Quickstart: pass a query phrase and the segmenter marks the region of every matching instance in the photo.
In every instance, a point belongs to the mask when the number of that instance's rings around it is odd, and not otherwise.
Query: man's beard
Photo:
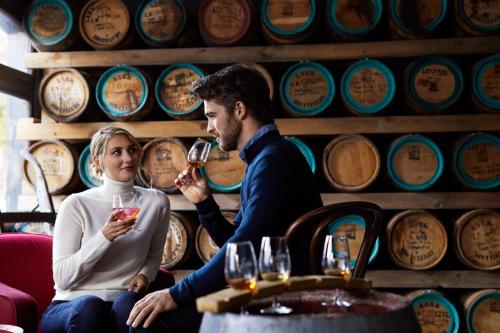
[[[221,150],[226,152],[238,149],[238,140],[241,134],[242,126],[240,122],[233,116],[228,122],[229,126],[225,133],[221,133],[220,138],[219,147]]]

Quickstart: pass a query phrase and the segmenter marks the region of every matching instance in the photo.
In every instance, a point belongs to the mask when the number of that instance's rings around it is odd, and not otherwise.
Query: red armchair
[[[8,324],[22,327],[26,333],[34,333],[39,331],[39,318],[51,301],[54,295],[54,284],[52,274],[52,236],[17,233],[8,233],[0,235],[0,324]],[[155,290],[168,287],[174,284],[173,274],[161,269],[156,279],[151,285],[151,289]]]

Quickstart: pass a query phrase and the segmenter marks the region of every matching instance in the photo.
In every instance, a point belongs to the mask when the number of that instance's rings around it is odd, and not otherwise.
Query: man
[[[206,77],[193,87],[193,93],[204,100],[205,115],[208,120],[207,130],[217,141],[222,151],[239,150],[240,156],[247,166],[241,189],[241,207],[232,225],[224,219],[209,190],[207,183],[195,169],[188,168],[179,175],[176,184],[188,200],[196,205],[200,223],[207,229],[211,237],[221,249],[207,264],[170,288],[147,295],[134,306],[127,323],[142,332],[141,324],[151,332],[197,332],[203,315],[196,312],[195,299],[226,287],[224,275],[224,258],[227,242],[251,241],[258,254],[262,236],[282,236],[293,221],[303,214],[323,205],[310,169],[303,155],[293,144],[282,138],[273,122],[268,85],[257,71],[243,65],[233,65]],[[294,261],[292,250],[292,272],[303,272],[308,263]],[[184,181],[189,175],[193,180],[189,182]]]

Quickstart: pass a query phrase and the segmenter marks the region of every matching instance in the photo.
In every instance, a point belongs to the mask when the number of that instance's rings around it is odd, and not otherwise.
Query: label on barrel
[[[307,70],[302,70],[296,73],[291,77],[290,82],[287,88],[291,100],[300,110],[314,109],[321,105],[327,97],[329,87],[327,79],[322,74],[322,73],[316,70],[306,69]]]
[[[452,326],[453,322],[449,312],[444,305],[437,301],[426,300],[426,301],[417,302],[414,306],[414,309],[421,328],[422,332],[429,333],[437,333],[448,332]]]
[[[415,213],[404,216],[396,222],[390,234],[390,247],[397,260],[405,267],[412,268],[426,268],[435,264],[439,261],[446,250],[447,242],[447,236],[443,226],[439,221],[430,214],[419,213]]]
[[[395,154],[392,162],[394,169],[398,177],[404,182],[408,184],[417,185],[428,183],[433,178],[437,171],[438,167],[438,159],[435,152],[429,146],[422,143],[412,142],[401,146]]]
[[[307,22],[312,14],[310,0],[269,0],[266,10],[267,10],[267,16],[273,26],[280,30],[287,31],[295,31],[303,27]]]
[[[492,296],[483,299],[477,306],[473,314],[472,320],[473,328],[477,333],[486,332],[500,332],[500,298],[496,295],[490,295]]]
[[[339,0],[335,2],[335,15],[338,21],[342,27],[352,30],[361,31],[366,29],[372,26],[374,20],[375,14],[375,7],[372,1],[363,1],[343,0]]]
[[[500,214],[493,214],[485,213],[477,215],[468,221],[464,226],[459,237],[460,241],[459,245],[462,253],[468,261],[479,267],[490,268],[496,268],[500,267],[500,238],[497,237],[500,235]]]
[[[485,181],[494,180],[500,176],[500,148],[499,146],[489,142],[482,142],[469,145],[467,147],[464,151],[462,162],[465,173],[471,178],[477,181]]]
[[[151,39],[157,41],[169,41],[176,37],[182,28],[183,18],[183,14],[182,10],[176,2],[171,0],[156,0],[148,3],[146,7],[143,9],[140,21],[141,26],[145,34]]]
[[[142,103],[145,93],[142,80],[136,73],[126,70],[120,70],[122,71],[117,71],[110,75],[106,81],[104,87],[104,101],[113,113],[124,114],[130,113],[136,111]]]
[[[163,254],[161,262],[161,266],[165,268],[170,268],[174,266],[182,260],[186,252],[188,240],[188,235],[185,226],[181,222],[176,215],[171,215],[170,220],[169,229],[167,235]]]
[[[494,100],[497,102],[500,102],[500,64],[496,64],[491,66],[490,66],[485,69],[481,78],[481,87],[483,92],[485,96]]]
[[[375,105],[381,103],[388,92],[388,83],[384,74],[375,68],[366,68],[358,71],[353,75],[349,85],[350,94],[355,102],[364,106]]]
[[[444,1],[440,0],[422,0],[413,2],[409,1],[399,0],[398,3],[397,8],[400,18],[406,18],[406,20],[403,24],[405,28],[417,31],[423,31],[432,29],[439,19],[444,9],[442,5]]]
[[[30,152],[40,164],[47,182],[49,192],[53,192],[59,190],[69,183],[73,175],[74,169],[73,163],[74,158],[70,151],[63,146],[51,142],[45,143],[31,149]],[[35,169],[28,164],[27,172],[28,178],[32,184],[36,183]]]
[[[415,77],[415,82],[412,83],[418,96],[423,100],[429,103],[441,103],[451,98],[456,88],[457,83],[455,77],[448,67],[440,64],[430,64],[421,68],[417,73]]]
[[[83,33],[92,44],[103,47],[110,47],[116,45],[124,39],[129,29],[129,14],[127,9],[121,1],[115,0],[97,0],[90,3],[84,8],[83,17]]]
[[[145,177],[153,187],[161,189],[168,189],[175,188],[174,182],[178,175],[187,165],[187,152],[181,142],[170,140],[158,140],[145,148],[143,159],[143,172],[145,173]]]
[[[243,35],[246,31],[242,31],[246,29],[251,19],[251,14],[246,6],[242,5],[244,0],[211,0],[202,14],[202,24],[207,32],[216,39],[223,41],[237,39],[239,35]]]
[[[200,99],[191,94],[191,88],[193,83],[200,80],[201,76],[193,70],[189,68],[179,68],[173,70],[166,75],[161,82],[160,89],[160,96],[163,103],[169,109],[178,112],[190,112],[198,106],[200,102]]]
[[[463,6],[463,10],[467,18],[474,24],[481,27],[488,28],[494,28],[500,24],[500,2],[496,1],[486,0],[460,0],[459,3]]]
[[[221,151],[216,145],[216,148],[211,149],[204,170],[210,182],[218,186],[225,188],[237,185],[242,181],[246,168],[246,164],[241,159],[237,150],[227,152]]]
[[[62,37],[68,27],[68,17],[63,8],[54,3],[45,3],[47,4],[42,4],[35,7],[35,11],[30,16],[30,20],[29,24],[30,28],[30,33],[38,40],[43,43],[45,42],[49,43]]]
[[[56,116],[64,117],[68,117],[76,115],[83,111],[82,109],[85,107],[88,100],[88,86],[84,79],[80,75],[70,71],[62,71],[49,77],[42,88],[42,103],[47,112]]]

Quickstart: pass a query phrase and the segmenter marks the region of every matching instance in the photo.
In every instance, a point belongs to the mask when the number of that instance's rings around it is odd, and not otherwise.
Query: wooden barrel
[[[170,214],[169,229],[168,231],[161,263],[161,268],[169,269],[182,264],[189,258],[195,246],[194,241],[196,223],[189,217],[187,215],[172,211]]]
[[[370,333],[416,333],[421,331],[414,312],[408,300],[404,297],[396,294],[374,291],[358,294],[341,289],[323,290],[287,292],[277,297],[280,304],[293,308],[293,313],[289,315],[260,315],[260,310],[271,305],[274,297],[269,297],[252,301],[244,307],[249,312],[243,315],[239,313],[239,309],[232,312],[225,312],[217,313],[205,312],[201,325],[200,333],[226,332],[235,332],[298,333],[306,332],[323,333],[357,332]],[[349,301],[350,306],[343,307],[336,305],[325,307],[325,303],[331,303],[333,299],[340,297]]]
[[[453,165],[453,169],[454,173],[462,185],[468,188],[478,190],[487,190],[497,188],[500,184],[500,138],[493,135],[482,133],[475,133],[464,136],[455,146]]]
[[[496,54],[483,59],[476,64],[473,69],[472,90],[473,103],[480,111],[489,112],[500,112],[500,54]]]
[[[61,141],[55,140],[43,140],[32,145],[27,149],[35,158],[39,163],[43,171],[47,182],[48,188],[50,194],[60,194],[69,193],[78,184],[77,165],[77,155],[74,149],[69,145]],[[27,161],[23,161],[23,176],[34,189],[36,182],[35,170]]]
[[[340,89],[342,102],[349,111],[357,115],[372,115],[379,112],[388,107],[394,97],[396,88],[394,76],[389,68],[379,61],[366,59],[360,60],[349,67],[342,76]]]
[[[68,68],[54,70],[47,73],[42,79],[39,87],[38,96],[40,104],[50,117],[60,122],[68,123],[83,118],[86,113],[90,95],[89,85],[86,78],[77,70]]]
[[[333,40],[346,41],[366,41],[372,33],[378,26],[381,20],[383,8],[381,0],[356,1],[348,0],[328,0],[326,15],[327,28]]]
[[[159,76],[155,85],[155,91],[156,101],[167,114],[174,119],[185,120],[197,119],[203,116],[202,100],[192,95],[191,90],[193,83],[204,78],[205,74],[197,67],[191,64],[174,64],[165,69]]]
[[[23,20],[23,27],[25,32],[30,39],[33,47],[39,51],[60,51],[68,49],[76,40],[77,32],[73,10],[69,3],[63,0],[36,0],[31,3],[24,13]]]
[[[210,236],[207,230],[201,225],[199,225],[196,232],[196,240],[195,244],[197,253],[201,260],[205,263],[211,260],[212,257],[220,251],[220,249]],[[222,214],[231,224],[236,216],[236,213],[231,211],[221,211]]]
[[[484,209],[477,209],[469,212],[462,215],[455,221],[453,234],[454,248],[457,257],[466,265],[474,269],[487,270],[495,270],[500,268],[500,240],[498,236],[500,233],[500,215],[497,211]]]
[[[157,138],[147,143],[143,148],[144,152],[141,164],[141,168],[139,173],[139,177],[143,184],[147,184],[154,188],[170,193],[177,192],[177,188],[174,182],[180,172],[187,167],[187,150],[184,144],[179,140],[175,138]]]
[[[422,333],[435,333],[439,332],[454,333],[458,332],[460,325],[459,315],[454,305],[441,293],[435,290],[429,289],[422,290],[416,290],[407,294],[406,297],[410,299],[417,318],[419,322]]]
[[[136,12],[135,19],[135,24],[137,32],[144,42],[150,46],[155,47],[166,47],[175,45],[186,29],[187,21],[187,14],[183,4],[177,0],[143,0]]]
[[[442,25],[445,19],[448,8],[448,0],[424,0],[416,1],[394,0],[389,0],[388,8],[389,16],[389,23],[394,35],[400,38],[411,39],[422,38],[434,34]]]
[[[253,2],[250,0],[203,0],[199,9],[198,16],[199,27],[201,36],[208,45],[215,46],[226,46],[238,44],[245,44],[252,40],[255,34],[256,24],[256,16]]]
[[[286,136],[285,139],[295,144],[304,156],[307,162],[310,167],[313,174],[316,172],[316,162],[314,154],[308,145],[307,145],[301,140],[295,137]]]
[[[256,63],[246,63],[247,66],[257,70],[259,72],[266,82],[269,89],[269,91],[271,102],[274,98],[274,84],[273,79],[271,75],[265,67]]]
[[[316,0],[296,0],[292,1],[272,0],[263,0],[261,7],[261,26],[264,37],[270,44],[288,44],[299,43],[307,39],[314,32],[317,25],[318,18],[317,17]]]
[[[206,164],[200,171],[202,176],[206,178],[209,185],[214,190],[222,192],[228,192],[236,190],[240,188],[246,168],[246,164],[241,159],[237,150],[226,152],[219,149],[219,146],[216,141],[212,141],[208,158]]]
[[[388,251],[391,258],[395,263],[404,268],[415,270],[422,270],[431,268],[437,265],[443,258],[447,249],[448,240],[446,231],[442,223],[434,215],[422,210],[409,210],[398,213],[388,223],[386,231],[388,246]]]
[[[400,189],[410,191],[420,191],[430,188],[440,178],[443,172],[444,165],[444,161],[442,153],[440,149],[433,141],[426,137],[421,135],[405,135],[393,141],[389,148],[387,160],[387,172],[392,182]]]
[[[80,14],[79,25],[80,33],[85,41],[93,48],[97,50],[120,49],[128,46],[133,42],[134,33],[132,27],[131,18],[129,10],[123,1],[119,0],[89,0],[83,8]]]
[[[498,310],[500,307],[500,291],[493,289],[486,289],[484,290],[480,290],[469,295],[463,299],[467,328],[468,332],[473,333],[485,333],[500,332],[500,311]]]
[[[464,81],[462,73],[459,67],[450,58],[439,56],[432,56],[423,58],[411,63],[405,70],[404,78],[405,100],[410,109],[422,113],[430,113],[443,111],[448,109],[454,105],[459,99],[462,93],[464,86]]]
[[[102,185],[103,181],[101,176],[97,175],[92,167],[92,158],[90,154],[90,145],[87,145],[81,153],[78,162],[78,172],[81,180],[83,184],[84,184],[89,188],[93,188]]]
[[[154,104],[154,100],[150,91],[151,83],[150,78],[143,72],[137,68],[126,65],[120,65],[109,69],[101,75],[97,84],[96,91],[96,99],[101,110],[110,118],[116,121],[136,121],[141,119],[148,114]]]
[[[472,35],[486,35],[497,34],[500,30],[500,3],[496,1],[459,0],[454,1],[455,14],[454,16],[457,24],[460,29],[465,32]]]
[[[331,221],[328,227],[329,234],[340,236],[347,236],[348,238],[349,253],[351,257],[351,271],[354,269],[364,236],[366,227],[366,223],[363,217],[359,215],[346,215]],[[377,238],[369,258],[369,263],[371,263],[377,256],[379,249],[379,238]]]
[[[308,61],[295,64],[288,69],[283,76],[280,83],[280,100],[284,110],[294,117],[306,117],[315,116],[326,110],[332,102],[335,94],[335,85],[333,77],[328,69],[319,63]]]
[[[325,148],[323,154],[323,169],[326,179],[330,185],[335,189],[349,192],[362,190],[370,185],[375,180],[379,173],[380,169],[380,156],[377,148],[370,140],[363,136],[359,135],[341,135],[330,142]]]

